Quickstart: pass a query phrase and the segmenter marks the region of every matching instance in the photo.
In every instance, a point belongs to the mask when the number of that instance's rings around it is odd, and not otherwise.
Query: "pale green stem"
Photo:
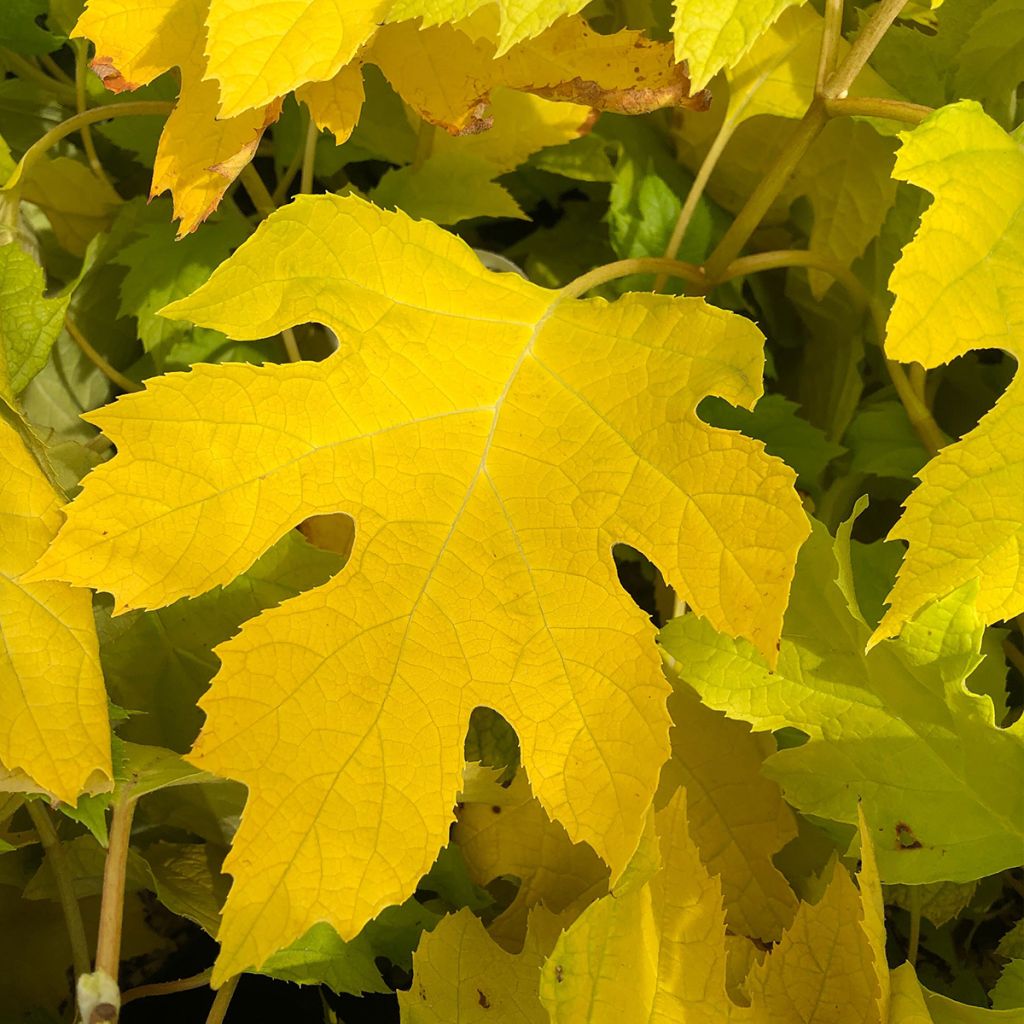
[[[874,12],[857,36],[844,59],[834,73],[830,76],[820,94],[827,99],[843,98],[857,76],[866,64],[882,38],[905,5],[908,0],[880,0]]]
[[[87,54],[88,44],[85,40],[75,39],[73,42],[75,54],[75,78],[76,110],[80,115],[88,108],[86,86],[86,80],[88,72]],[[98,178],[114,191],[113,186],[104,169],[95,148],[91,130],[88,124],[83,124],[80,131],[84,151],[91,168]]]
[[[679,278],[695,286],[698,292],[703,293],[707,288],[707,282],[700,268],[692,264],[666,258],[652,257],[643,257],[617,261],[597,267],[571,281],[560,290],[560,298],[565,299],[577,298],[592,289],[610,281],[635,274],[649,273],[654,274],[662,273]]]
[[[296,147],[295,154],[276,185],[272,197],[275,206],[279,206],[283,202],[294,179],[301,169],[305,155],[305,146]]]
[[[286,328],[280,332],[289,359],[293,362],[301,361],[301,354],[299,350],[296,337],[292,328]]]
[[[837,62],[842,35],[843,9],[844,5],[843,0],[825,0],[823,34],[819,56],[819,61],[816,78],[815,92],[820,95],[828,77],[834,70]]]
[[[301,194],[310,194],[313,190],[315,171],[316,145],[319,137],[319,130],[312,115],[308,125],[303,150],[301,169],[300,190]]]
[[[207,1017],[206,1024],[223,1024],[230,1002],[240,979],[241,975],[235,975],[227,980],[217,991],[215,998]]]
[[[920,363],[914,362],[909,365],[908,377],[910,384],[918,398],[923,405],[927,406],[927,393],[926,370]]]
[[[131,380],[115,368],[91,345],[71,318],[66,316],[64,326],[68,333],[89,360],[113,383],[122,390],[126,392],[134,392],[142,390],[142,386]]]
[[[276,210],[276,206],[270,193],[254,166],[250,162],[239,172],[239,182],[245,190],[257,211],[262,218],[266,218]]]
[[[96,972],[104,972],[116,981],[119,969],[126,875],[132,822],[136,804],[135,798],[122,794],[113,804],[108,846],[104,869],[96,956],[94,968]]]
[[[88,942],[72,877],[64,848],[57,834],[49,814],[40,801],[30,800],[25,805],[44,850],[55,882],[71,948],[73,968],[76,979],[90,970]]]
[[[31,61],[11,51],[4,49],[0,51],[0,58],[9,69],[22,78],[33,82],[54,95],[67,105],[72,106],[75,102],[75,89],[69,84],[54,78],[44,72]]]
[[[49,72],[55,79],[69,85],[73,85],[73,80],[56,62],[50,55],[43,54],[39,58],[40,62]]]
[[[908,943],[907,960],[912,966],[916,966],[920,940],[922,900],[922,894],[920,886],[910,886],[910,929]]]
[[[826,99],[826,108],[830,116],[861,116],[890,119],[914,125],[919,124],[934,112],[934,108],[909,102],[879,98],[843,98],[843,99]]]
[[[122,995],[121,1002],[122,1006],[139,999],[165,995],[197,989],[208,985],[213,973],[212,967],[196,975],[173,981],[138,986],[129,990]]]
[[[102,107],[94,108],[78,113],[55,126],[38,139],[25,153],[4,185],[3,192],[14,188],[37,161],[54,145],[62,139],[80,130],[84,126],[119,117],[169,114],[174,104],[164,101],[135,101]]]

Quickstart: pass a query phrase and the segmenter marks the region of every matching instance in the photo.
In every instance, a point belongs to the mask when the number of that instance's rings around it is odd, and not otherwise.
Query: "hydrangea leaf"
[[[762,763],[776,748],[768,737],[752,733],[749,727],[705,707],[687,686],[676,683],[668,702],[673,724],[670,734],[673,756],[662,771],[661,791],[672,792],[680,785],[686,788],[690,831],[708,871],[720,879],[727,922],[732,933],[775,943],[792,922],[797,906],[796,896],[771,858],[798,834],[794,814],[783,801],[778,785],[761,774]]]
[[[48,54],[60,48],[64,41],[61,37],[43,28],[37,21],[38,17],[47,13],[47,0],[6,0],[0,12],[0,46],[21,54],[30,55]]]
[[[888,995],[880,889],[867,842],[859,893],[845,869],[836,865],[822,897],[816,905],[802,904],[790,929],[762,963],[753,967],[745,985],[752,1005],[739,1006],[726,995],[726,935],[719,880],[708,873],[687,827],[685,789],[679,787],[655,818],[661,863],[645,885],[640,874],[590,906],[559,938],[541,973],[541,998],[554,1024],[603,1024],[609,1022],[838,1021],[856,1023],[885,1021]],[[827,1018],[816,1015],[822,1006],[830,1009]],[[648,859],[642,846],[637,857]]]
[[[506,52],[514,44],[538,35],[565,15],[575,14],[586,6],[587,0],[391,0],[388,20],[393,21],[421,18],[424,26],[436,25],[448,21],[461,21],[481,11],[493,12],[496,5],[498,15],[496,35],[499,46],[499,54]]]
[[[43,269],[13,241],[0,247],[0,364],[0,396],[11,403],[46,363],[51,349],[62,327],[71,293],[51,298],[44,297],[45,277]]]
[[[495,125],[485,133],[453,137],[445,134],[436,136],[429,156],[421,164],[388,171],[370,197],[379,206],[400,208],[413,217],[447,225],[476,216],[524,218],[525,214],[504,188],[494,181],[497,176],[513,169],[539,149],[580,137],[592,115],[590,108],[578,104],[551,102],[526,94],[501,88],[492,97]]]
[[[350,563],[330,582],[256,618],[217,652],[223,666],[203,704],[208,721],[193,753],[196,764],[250,785],[250,801],[227,868],[235,877],[222,928],[219,978],[256,963],[321,919],[349,938],[379,909],[404,897],[433,860],[451,822],[469,713],[478,705],[493,707],[514,726],[537,797],[577,842],[586,839],[615,871],[629,858],[668,748],[665,691],[649,623],[618,586],[610,547],[620,541],[647,553],[687,601],[720,626],[774,653],[795,556],[807,529],[790,471],[751,440],[704,425],[694,410],[709,391],[750,407],[761,391],[762,336],[749,321],[692,299],[632,294],[615,303],[573,300],[510,275],[488,273],[467,245],[432,225],[379,210],[355,197],[302,198],[270,217],[197,293],[166,311],[241,338],[265,337],[312,318],[326,323],[341,339],[340,351],[320,364],[197,367],[189,376],[167,375],[92,416],[118,447],[117,456],[90,475],[38,577],[84,579],[115,594],[115,610],[162,605],[230,581],[294,524],[312,515],[345,511],[357,521]]]
[[[703,0],[699,2],[676,0],[673,28],[677,60],[688,60],[695,88],[703,88],[718,71],[735,65],[780,16],[786,9],[804,0]]]
[[[514,901],[489,925],[489,934],[503,947],[514,952],[521,949],[526,938],[528,918],[532,909],[540,903],[568,924],[585,905],[608,890],[608,869],[587,843],[573,844],[562,825],[550,819],[531,791],[524,772],[520,771],[506,789],[493,780],[470,800],[460,802],[453,838],[463,853],[472,880],[483,886],[502,876],[516,876],[521,882]]]
[[[970,28],[957,57],[954,79],[956,95],[977,98],[994,112],[1004,110],[1013,94],[1024,79],[1024,2],[1020,0],[996,0],[981,11],[978,17],[970,22]]]
[[[403,1024],[448,1024],[454,1020],[464,1024],[483,1024],[492,1020],[510,1024],[548,1024],[548,1017],[536,991],[542,957],[535,941],[515,956],[501,948],[488,934],[479,920],[466,908],[443,920],[433,932],[424,935],[413,959],[414,978],[411,989],[397,993]]]
[[[25,771],[39,787],[66,803],[74,804],[80,793],[96,784],[97,777],[110,779],[113,774],[107,706],[89,592],[56,582],[25,582],[21,577],[45,550],[61,523],[61,501],[29,453],[15,429],[0,418],[0,532],[5,540],[0,550],[0,702],[4,709],[0,741],[0,761],[6,769]]]
[[[977,663],[983,628],[969,586],[927,609],[905,628],[900,640],[883,642],[865,654],[870,628],[853,615],[836,581],[838,568],[827,533],[818,524],[801,553],[785,624],[776,674],[769,673],[763,659],[748,644],[725,638],[696,616],[677,618],[662,630],[662,643],[679,662],[681,675],[710,706],[751,724],[759,731],[793,727],[809,735],[805,745],[780,751],[765,762],[768,775],[780,782],[788,801],[804,811],[837,821],[855,822],[858,796],[863,802],[884,881],[919,884],[945,880],[969,881],[1019,862],[1024,818],[1024,792],[1000,783],[1005,773],[1024,773],[1024,729],[1019,722],[1007,730],[996,727],[991,699],[971,692],[965,684]]]
[[[1003,348],[1019,359],[1024,352],[1024,281],[1019,272],[1024,233],[1024,150],[971,100],[940,109],[915,130],[903,134],[893,175],[930,192],[936,198],[922,216],[920,228],[895,268],[888,287],[896,296],[887,326],[886,351],[890,358],[934,368],[977,348]],[[977,579],[977,610],[988,624],[1024,612],[1024,562],[1018,555],[1024,543],[1024,460],[1018,440],[1024,428],[1022,383],[1019,372],[995,406],[968,435],[946,448],[919,473],[920,484],[906,501],[904,514],[889,535],[910,545],[889,599],[889,609],[871,640],[892,636],[926,603]]]
[[[164,125],[157,151],[150,196],[170,191],[182,235],[191,232],[215,209],[228,186],[253,155],[266,126],[277,118],[280,107],[278,100],[235,117],[220,117],[217,83],[202,81],[205,67],[203,18],[207,7],[206,0],[155,0],[144,4],[136,0],[91,0],[75,27],[73,35],[92,39],[97,53],[91,65],[109,90],[117,92],[139,88],[174,66],[180,69],[181,87],[176,106]]]

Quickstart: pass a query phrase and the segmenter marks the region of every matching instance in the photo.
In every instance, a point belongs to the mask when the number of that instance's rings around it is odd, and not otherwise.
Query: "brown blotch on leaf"
[[[564,975],[564,970],[562,965],[556,965],[554,969],[554,974],[556,983],[562,983]]]
[[[912,830],[905,822],[898,822],[895,827],[898,849],[903,850],[922,849],[922,843],[917,839]]]
[[[106,89],[113,93],[119,93],[136,89],[137,85],[126,80],[113,62],[113,58],[109,56],[97,56],[90,63],[90,68],[100,79]]]
[[[478,1001],[480,1006],[485,1009],[489,1009],[491,1004],[486,996],[482,990],[478,989]]]
[[[501,807],[498,805],[493,805],[491,809],[493,814],[501,814]]]

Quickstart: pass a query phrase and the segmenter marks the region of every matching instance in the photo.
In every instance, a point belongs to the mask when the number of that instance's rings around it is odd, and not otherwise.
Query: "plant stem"
[[[90,970],[90,958],[87,938],[66,854],[49,814],[39,800],[28,800],[25,805],[41,843],[55,881],[70,943],[73,967],[76,979]]]
[[[7,49],[1,49],[0,57],[8,68],[21,78],[32,81],[55,96],[69,106],[73,106],[75,102],[75,89],[69,84],[54,78],[44,72],[31,61]]]
[[[881,0],[874,12],[855,39],[845,58],[834,73],[830,76],[819,94],[827,99],[834,99],[844,97],[856,78],[867,62],[884,35],[905,5],[908,0]]]
[[[103,972],[116,982],[119,969],[126,873],[132,821],[136,803],[136,798],[123,793],[114,800],[107,854],[104,869],[95,966],[95,972]]]
[[[826,109],[831,116],[861,116],[881,118],[899,121],[914,125],[919,124],[934,112],[933,108],[918,104],[895,100],[879,98],[838,98],[826,100]]]
[[[910,886],[910,930],[908,942],[907,960],[912,966],[916,966],[920,939],[922,894],[920,886]]]
[[[75,83],[76,109],[78,114],[83,113],[88,107],[86,89],[86,77],[88,73],[87,54],[88,43],[84,40],[73,39],[75,55]],[[95,148],[91,130],[88,124],[82,124],[80,131],[83,147],[91,168],[98,178],[113,191],[116,192],[102,165]]]
[[[754,190],[706,262],[705,270],[710,281],[718,281],[725,268],[735,260],[785,185],[812,143],[828,121],[828,115],[823,102],[816,97],[790,136],[786,146]]]
[[[275,211],[277,207],[269,191],[254,166],[250,163],[243,168],[239,175],[239,180],[260,216],[266,218]]]
[[[418,129],[416,144],[411,166],[413,170],[418,170],[430,156],[432,152],[436,128],[434,124],[421,118]]]
[[[920,363],[914,362],[909,365],[908,379],[910,384],[922,405],[927,406],[926,372],[924,368]]]
[[[64,325],[70,336],[90,361],[114,384],[125,392],[134,392],[142,390],[142,386],[128,378],[115,368],[91,345],[71,318],[66,315]]]
[[[727,114],[700,166],[685,199],[671,236],[663,254],[666,259],[675,259],[677,253],[710,177],[733,133],[738,122],[738,114],[747,103],[743,103],[740,108]],[[663,288],[671,273],[662,271],[656,279],[652,289],[657,292]]]
[[[287,355],[292,362],[296,362],[301,361],[301,354],[299,350],[296,337],[292,328],[285,328],[281,333],[282,338]]]
[[[240,979],[240,974],[230,978],[217,990],[215,998],[207,1017],[206,1024],[223,1024],[230,1002]]]
[[[196,989],[208,985],[213,971],[212,967],[196,975],[178,980],[138,986],[129,990],[122,995],[121,1002],[122,1006],[139,999],[177,993]]]
[[[824,22],[815,89],[815,93],[821,93],[827,79],[833,72],[837,63],[841,37],[844,5],[843,0],[826,0],[824,12]]]
[[[906,411],[912,426],[927,451],[934,457],[949,441],[939,428],[927,406],[922,400],[908,378],[901,364],[890,359],[886,359],[886,368],[898,396]]]
[[[73,85],[73,80],[56,62],[50,55],[44,54],[39,57],[40,63],[55,79],[69,85]]]
[[[2,191],[13,189],[31,168],[54,144],[71,134],[80,131],[82,127],[113,118],[128,116],[160,115],[170,113],[174,105],[166,101],[135,101],[90,109],[76,114],[55,126],[38,139],[25,153],[4,185]]]
[[[302,194],[312,193],[314,183],[315,169],[316,146],[319,135],[319,130],[312,116],[310,116],[304,144],[301,167],[300,190]]]
[[[701,293],[707,291],[707,281],[701,269],[693,264],[666,258],[654,257],[642,257],[616,261],[597,267],[571,281],[561,289],[561,298],[577,298],[593,288],[612,280],[635,274],[648,273],[661,273],[678,278],[694,285],[696,290]]]
[[[280,205],[284,200],[295,177],[299,172],[305,156],[305,146],[297,147],[290,163],[281,176],[275,187],[272,197],[275,206]]]

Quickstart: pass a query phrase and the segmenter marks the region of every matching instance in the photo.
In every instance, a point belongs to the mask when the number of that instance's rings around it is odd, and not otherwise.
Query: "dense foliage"
[[[1024,1013],[1024,399],[1016,370],[1024,340],[1024,0],[391,0],[6,0],[0,12],[0,813],[0,1022],[264,1019],[431,1022],[995,1023]]]

